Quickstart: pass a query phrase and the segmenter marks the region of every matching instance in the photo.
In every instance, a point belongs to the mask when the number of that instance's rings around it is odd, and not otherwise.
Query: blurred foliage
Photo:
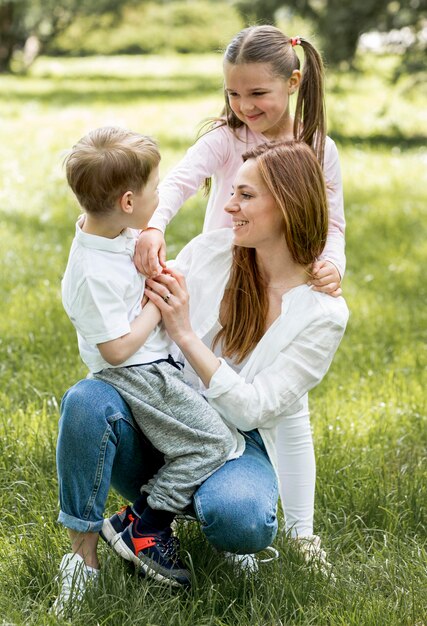
[[[133,7],[126,7],[123,12],[122,20],[117,24],[116,16],[113,12],[98,16],[81,17],[73,22],[70,27],[52,42],[49,47],[49,53],[58,55],[65,54],[77,55],[108,54],[161,53],[165,51],[174,51],[182,53],[201,53],[217,51],[223,47],[233,35],[243,27],[243,22],[237,11],[226,2],[213,2],[206,0],[197,1],[178,1],[162,3],[156,2],[141,3]]]
[[[401,27],[410,27],[414,37],[413,42],[405,50],[402,58],[402,62],[395,72],[395,79],[398,80],[402,74],[410,74],[415,76],[415,82],[426,84],[427,72],[426,66],[427,38],[425,32],[427,21],[427,0],[414,0],[418,5],[418,12],[416,21],[411,19],[411,11],[404,10],[397,13],[396,20]]]
[[[51,40],[70,25],[78,17],[84,15],[100,15],[108,11],[118,16],[124,4],[128,4],[133,0],[0,0],[0,72],[10,70],[17,52],[23,68],[29,66],[32,62]]]
[[[427,0],[366,0],[356,3],[349,0],[255,0],[108,0],[0,0],[0,71],[27,69],[41,52],[56,55],[129,54],[148,54],[174,51],[185,53],[207,53],[223,48],[233,35],[247,24],[260,23],[304,23],[303,34],[309,33],[322,50],[329,65],[345,68],[353,63],[361,34],[372,31],[387,32],[394,30],[403,32],[401,48],[402,63],[396,74],[396,79],[403,73],[419,73],[425,68],[426,38],[423,34],[427,18]],[[285,33],[296,34],[286,26]]]
[[[235,5],[248,23],[259,22],[275,23],[278,11],[285,10],[291,15],[296,13],[312,22],[319,35],[323,52],[329,64],[337,65],[343,62],[352,62],[355,55],[360,35],[373,30],[387,32],[393,29],[409,28],[412,33],[412,43],[408,44],[407,57],[410,64],[412,56],[411,51],[421,50],[425,55],[425,42],[420,35],[427,18],[427,0],[364,0],[358,3],[351,0],[284,0],[236,0]]]

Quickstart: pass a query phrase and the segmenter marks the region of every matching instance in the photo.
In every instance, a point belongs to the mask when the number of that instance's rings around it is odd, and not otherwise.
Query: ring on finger
[[[163,299],[167,304],[171,296],[171,293],[168,293],[167,295],[163,297]]]

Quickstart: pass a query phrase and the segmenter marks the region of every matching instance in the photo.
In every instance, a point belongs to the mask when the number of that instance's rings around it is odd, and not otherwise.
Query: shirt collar
[[[76,239],[80,245],[87,248],[104,251],[118,253],[127,252],[133,256],[137,235],[137,231],[129,228],[124,229],[118,236],[112,239],[87,233],[81,230],[84,220],[84,216],[81,216],[76,223]]]

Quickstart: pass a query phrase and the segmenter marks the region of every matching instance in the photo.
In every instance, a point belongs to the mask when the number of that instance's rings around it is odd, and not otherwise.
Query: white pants
[[[278,425],[276,442],[281,501],[285,516],[286,530],[292,537],[313,535],[314,500],[316,471],[313,442],[309,415],[308,411],[301,415],[287,417]]]

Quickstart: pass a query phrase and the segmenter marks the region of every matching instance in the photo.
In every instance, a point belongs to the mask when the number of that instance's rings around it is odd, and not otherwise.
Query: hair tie
[[[291,38],[290,42],[292,47],[295,47],[297,45],[301,45],[301,40],[300,36],[296,36],[296,37]]]

